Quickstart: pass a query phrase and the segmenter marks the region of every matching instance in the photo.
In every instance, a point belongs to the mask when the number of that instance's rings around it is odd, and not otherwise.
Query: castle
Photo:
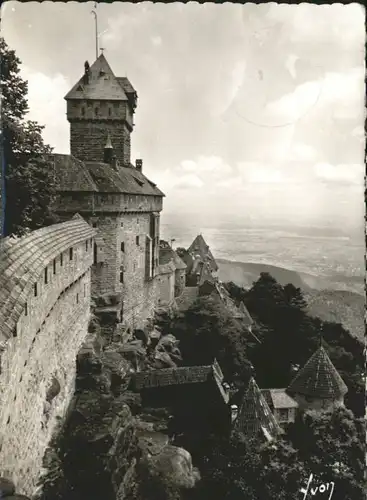
[[[136,161],[135,167],[131,163],[130,153],[134,114],[137,104],[137,93],[127,78],[115,77],[105,57],[102,53],[91,67],[85,62],[84,74],[65,97],[67,104],[67,118],[70,124],[70,145],[71,155],[53,155],[52,159],[57,183],[58,196],[55,202],[55,211],[62,220],[67,220],[75,213],[79,213],[97,232],[93,248],[92,297],[112,301],[120,322],[128,329],[132,330],[144,327],[153,316],[156,303],[159,270],[160,214],[164,195],[154,183],[144,176],[142,159]]]
[[[35,491],[46,447],[65,416],[74,393],[77,355],[87,336],[92,302],[100,309],[107,307],[123,331],[132,332],[148,326],[157,308],[168,307],[189,295],[190,301],[200,295],[216,294],[249,331],[253,322],[244,304],[237,308],[215,275],[218,268],[208,246],[200,234],[186,252],[176,253],[160,236],[160,218],[164,195],[154,183],[144,176],[142,159],[131,165],[130,146],[137,95],[128,78],[116,78],[102,53],[91,67],[86,62],[83,75],[66,96],[70,135],[71,155],[51,154],[50,164],[54,172],[58,191],[54,207],[62,222],[38,230],[19,238],[7,238],[1,242],[0,271],[0,471],[15,483],[21,493],[32,495]],[[342,404],[346,387],[321,346],[286,390],[268,389],[261,391],[252,377],[233,419],[235,428],[247,434],[262,432],[269,440],[280,432],[281,409],[320,408]],[[219,366],[215,361],[212,366],[163,369],[154,374],[140,373],[136,378],[136,386],[148,401],[154,395],[188,395],[186,387],[194,387],[199,398],[210,391],[224,420],[230,420],[229,393]],[[215,410],[207,407],[204,419],[203,427]],[[213,419],[214,428],[220,428],[222,423]],[[276,400],[274,390],[281,393]],[[178,396],[175,405],[182,405]]]

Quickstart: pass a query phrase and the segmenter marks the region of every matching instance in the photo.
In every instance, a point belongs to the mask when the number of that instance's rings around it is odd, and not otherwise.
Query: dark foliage
[[[346,405],[358,416],[364,415],[364,385],[363,380],[364,366],[363,347],[361,343],[339,324],[328,322],[309,316],[307,312],[307,304],[300,289],[290,284],[282,286],[269,273],[261,273],[260,277],[248,292],[232,283],[226,286],[233,298],[242,296],[250,313],[257,323],[256,334],[262,344],[257,343],[247,344],[247,354],[255,368],[257,381],[260,387],[286,387],[294,376],[293,368],[298,364],[301,368],[315,351],[322,341],[333,363],[348,387],[348,392],[345,399]]]
[[[211,297],[201,297],[183,314],[178,315],[171,320],[170,330],[180,342],[180,349],[185,365],[208,365],[217,359],[227,380],[231,382],[247,383],[251,372],[251,367],[246,354],[246,338],[243,327],[231,316],[219,298]]]
[[[301,495],[299,490],[305,487],[311,472],[314,477],[313,486],[333,481],[335,485],[333,499],[338,500],[352,499],[361,500],[364,496],[365,483],[364,474],[364,438],[365,428],[362,419],[356,419],[350,411],[342,408],[334,412],[308,413],[301,417],[289,429],[283,439],[262,445],[255,441],[247,441],[239,435],[233,436],[230,441],[213,437],[202,443],[200,453],[195,457],[203,478],[194,492],[193,500],[204,498],[235,500],[242,498],[249,500],[270,500],[277,498],[284,500],[293,500]],[[320,499],[324,497],[320,494],[312,497]]]
[[[4,231],[5,235],[14,234],[21,235],[28,229],[32,230],[57,221],[56,216],[51,212],[50,207],[55,191],[54,175],[46,156],[51,152],[51,148],[44,144],[41,133],[44,127],[33,121],[25,120],[25,116],[28,111],[27,95],[28,91],[28,83],[21,78],[19,66],[21,63],[14,51],[9,49],[3,38],[0,38],[0,73],[2,85],[2,131],[5,189],[5,212]]]

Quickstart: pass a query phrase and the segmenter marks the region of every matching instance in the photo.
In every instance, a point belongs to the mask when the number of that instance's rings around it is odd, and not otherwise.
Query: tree
[[[300,458],[304,463],[308,471],[313,473],[321,482],[328,482],[332,481],[336,484],[333,499],[337,500],[348,499],[358,500],[364,498],[365,482],[364,474],[365,468],[365,426],[363,418],[356,418],[350,410],[341,407],[333,410],[321,412],[310,411],[299,415],[294,423],[289,426],[287,433],[287,437],[291,443],[298,451]]]
[[[24,119],[28,110],[27,94],[28,90],[28,83],[21,78],[19,65],[21,64],[14,51],[9,49],[3,38],[0,38],[0,66],[2,86],[2,137],[4,158],[5,200],[4,235],[14,234],[21,235],[28,229],[32,230],[54,222],[57,220],[50,208],[55,191],[54,175],[46,156],[52,152],[50,147],[44,144],[41,133],[44,127],[33,121]]]
[[[306,478],[307,474],[303,464],[299,459],[297,451],[288,443],[281,441],[263,444],[255,439],[247,440],[240,434],[232,436],[231,440],[227,441],[223,439],[213,438],[202,444],[202,457],[197,462],[202,475],[202,481],[198,489],[198,495],[192,498],[207,498],[231,500],[242,498],[249,500],[270,500],[276,498],[284,500],[292,500],[298,496],[300,487]]]
[[[252,369],[246,354],[246,337],[240,325],[229,313],[220,299],[212,296],[200,297],[185,313],[176,316],[171,324],[171,332],[180,342],[180,349],[185,365],[204,365],[211,364],[216,358],[221,366],[225,377],[231,381],[246,382]]]
[[[234,282],[230,281],[232,282],[223,283],[223,284],[225,288],[228,292],[233,300],[236,302],[237,306],[241,303],[239,302],[245,302],[247,295],[246,289],[237,285]]]

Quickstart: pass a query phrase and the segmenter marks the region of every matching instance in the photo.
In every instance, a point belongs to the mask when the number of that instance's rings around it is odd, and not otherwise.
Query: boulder
[[[155,355],[154,360],[154,364],[157,369],[166,368],[175,368],[177,367],[176,363],[172,360],[169,354],[165,352],[156,352]]]
[[[4,478],[0,477],[0,498],[6,497],[14,494],[15,492],[15,488],[14,484],[11,480]]]
[[[183,488],[193,488],[200,479],[200,474],[198,470],[193,467],[190,453],[184,449],[170,445],[166,445],[159,454],[155,455],[147,456],[146,460],[151,473],[161,475],[170,479],[171,484],[176,487]]]
[[[61,389],[61,388],[60,384],[58,380],[54,375],[51,380],[50,384],[47,390],[46,397],[46,401],[50,403],[59,393]]]

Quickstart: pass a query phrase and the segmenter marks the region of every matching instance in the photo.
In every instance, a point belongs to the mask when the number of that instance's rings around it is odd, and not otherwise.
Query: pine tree
[[[20,76],[20,61],[13,50],[9,49],[4,39],[0,37],[0,72],[2,87],[2,120],[3,172],[2,201],[5,214],[3,221],[3,235],[15,234],[22,235],[27,229],[32,230],[50,224],[56,220],[50,209],[55,190],[54,176],[47,157],[52,151],[50,147],[44,144],[41,133],[44,127],[25,118],[29,109],[27,100],[28,84]]]

